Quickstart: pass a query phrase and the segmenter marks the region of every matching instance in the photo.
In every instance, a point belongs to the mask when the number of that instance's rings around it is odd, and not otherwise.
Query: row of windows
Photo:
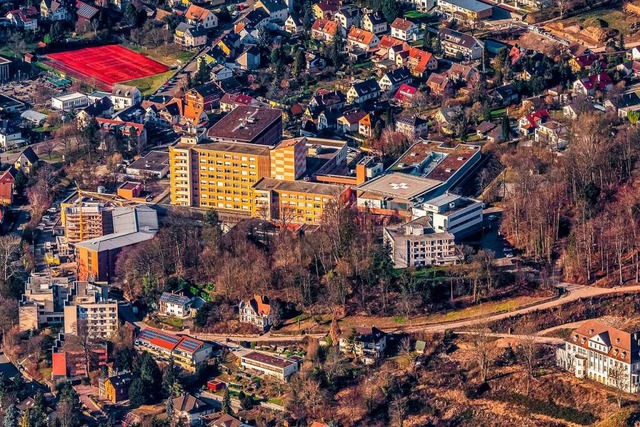
[[[224,161],[215,161],[211,160],[207,161],[206,159],[200,159],[200,163],[205,164],[223,166],[231,166],[235,167],[248,168],[255,169],[256,166],[254,164],[238,163],[233,163],[228,161],[222,162]]]
[[[218,158],[246,161],[255,162],[257,158],[253,157],[243,156],[224,154],[220,154],[213,152],[199,152],[200,155],[205,157]]]

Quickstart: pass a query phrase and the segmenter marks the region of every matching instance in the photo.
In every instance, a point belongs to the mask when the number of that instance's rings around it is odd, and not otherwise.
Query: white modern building
[[[87,96],[83,94],[78,92],[52,97],[51,102],[51,107],[56,110],[69,111],[81,108],[87,107],[89,104],[89,100]]]
[[[114,110],[118,111],[126,109],[132,106],[141,102],[142,98],[141,93],[138,88],[134,86],[119,84],[113,86],[111,94],[111,99],[113,106]]]
[[[427,201],[420,205],[413,208],[412,213],[414,217],[428,217],[435,232],[444,232],[453,234],[457,240],[482,230],[483,216],[483,202],[453,194],[448,193]]]
[[[339,340],[339,351],[346,354],[350,353],[362,359],[365,364],[373,364],[377,360],[383,357],[387,344],[387,334],[381,330],[375,327],[358,327],[348,333],[342,335]]]
[[[450,265],[459,262],[459,258],[456,253],[455,236],[449,232],[437,232],[432,226],[428,217],[424,216],[397,227],[385,227],[383,231],[383,239],[391,248],[391,254],[395,268],[420,267],[434,265]]]
[[[85,333],[92,338],[109,338],[115,335],[118,329],[118,306],[117,301],[108,298],[108,286],[102,285],[79,281],[74,283],[73,293],[68,298],[64,305],[64,333],[79,335]]]
[[[187,317],[190,315],[191,298],[185,296],[167,292],[164,292],[159,299],[160,314],[168,316]]]
[[[286,358],[254,351],[241,356],[241,368],[260,372],[265,375],[276,378],[282,381],[287,381],[290,377],[292,375],[299,370],[299,359]]]
[[[558,366],[573,373],[577,378],[588,378],[609,386],[621,389],[626,392],[639,392],[640,351],[640,332],[628,332],[612,327],[597,320],[588,320],[572,332],[564,347],[557,350],[556,355],[556,362]]]

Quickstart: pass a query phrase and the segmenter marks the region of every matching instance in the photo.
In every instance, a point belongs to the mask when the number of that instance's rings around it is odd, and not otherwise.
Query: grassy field
[[[167,72],[155,75],[129,81],[123,82],[124,84],[136,86],[141,92],[144,97],[151,94],[154,92],[176,73],[176,70],[169,70]]]
[[[150,49],[132,45],[126,45],[127,48],[145,55],[168,66],[178,65],[182,65],[188,62],[195,54],[193,52],[181,50],[176,44],[172,44],[170,45],[162,46]]]
[[[603,27],[615,28],[625,35],[631,33],[631,23],[637,19],[635,16],[626,14],[626,13],[618,8],[603,8],[590,11],[570,18],[562,21],[565,26],[575,24],[579,24],[585,27],[600,27],[602,23],[606,23]]]

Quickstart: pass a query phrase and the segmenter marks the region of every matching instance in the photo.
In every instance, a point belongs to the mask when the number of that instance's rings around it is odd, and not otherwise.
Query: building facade
[[[242,356],[240,363],[242,368],[259,372],[263,374],[286,382],[291,376],[299,370],[299,361],[289,358],[285,358],[253,351]]]
[[[556,362],[559,367],[571,372],[578,378],[587,378],[630,393],[639,392],[640,378],[640,332],[627,332],[607,325],[597,320],[588,320],[572,332],[564,347],[557,350],[556,355]]]

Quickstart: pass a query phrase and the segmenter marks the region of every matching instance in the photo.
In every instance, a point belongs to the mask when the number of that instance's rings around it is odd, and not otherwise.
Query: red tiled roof
[[[59,353],[52,353],[52,375],[57,376],[67,376],[66,355],[63,351]]]
[[[401,102],[408,98],[410,98],[417,93],[417,88],[416,88],[405,83],[403,83],[399,88],[395,94],[393,98]]]
[[[414,25],[411,21],[404,19],[400,18],[396,18],[391,25],[392,28],[394,28],[398,29],[402,31],[406,31],[413,25]]]

